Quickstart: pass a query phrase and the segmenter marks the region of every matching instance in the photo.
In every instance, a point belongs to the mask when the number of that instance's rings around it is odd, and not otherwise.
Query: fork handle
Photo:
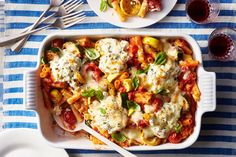
[[[0,39],[0,47],[2,47],[6,45],[11,44],[13,42],[17,41],[23,37],[28,36],[26,35],[30,35],[41,30],[46,29],[52,27],[52,24],[45,26],[37,29],[22,33],[23,34],[19,34],[7,37],[4,37]]]
[[[22,39],[13,45],[11,46],[11,50],[17,52],[19,52],[29,37],[29,36],[30,35],[26,36]],[[51,4],[40,16],[34,23],[34,24],[29,27],[27,31],[31,31],[32,30],[40,24],[42,19],[45,15],[52,7]]]

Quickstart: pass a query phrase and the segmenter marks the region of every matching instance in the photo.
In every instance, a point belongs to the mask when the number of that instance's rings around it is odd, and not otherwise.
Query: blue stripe
[[[3,102],[3,85],[4,84],[0,83],[0,102]]]
[[[139,154],[205,154],[222,155],[236,155],[236,149],[224,148],[186,148],[188,149],[176,150],[165,150],[147,151],[131,151],[131,152]],[[93,154],[95,153],[100,154],[104,153],[105,154],[115,153],[117,152],[111,151],[94,150],[90,150],[74,149],[66,149],[67,153],[72,154]]]
[[[3,81],[19,81],[23,80],[23,74],[11,74],[7,75],[4,75]]]
[[[8,88],[4,89],[4,93],[22,93],[23,91],[23,87],[15,87],[13,88]]]
[[[9,49],[6,49],[5,52],[5,56],[9,56],[14,55],[14,56],[21,55],[38,55],[38,49],[36,48],[21,48],[23,49],[19,52],[21,53],[18,53],[14,52]]]
[[[9,99],[4,99],[3,102],[4,104],[9,105],[19,105],[23,104],[23,98],[7,98]]]
[[[199,136],[198,140],[201,141],[210,141],[225,142],[236,142],[236,137],[232,136],[211,136],[207,135],[209,136]]]
[[[10,110],[6,111],[3,111],[4,116],[21,116],[32,117],[36,117],[36,115],[35,111],[31,111],[19,110]]]
[[[236,61],[229,61],[225,62],[213,60],[209,61],[203,61],[203,62],[204,67],[236,67]]]
[[[4,128],[26,128],[37,129],[37,123],[31,123],[27,122],[29,123],[23,122],[8,122],[4,124],[3,127]]]
[[[219,86],[219,84],[216,88],[217,91],[230,92],[236,92],[236,86]]]
[[[22,61],[18,61],[14,62],[5,62],[4,64],[4,68],[20,68],[24,67],[27,68],[32,67],[36,67],[37,63],[37,62]]]
[[[204,114],[204,117],[209,118],[236,118],[236,112],[232,113],[234,112],[218,112],[214,111],[216,112],[211,112]]]
[[[188,23],[179,23],[173,22],[164,23],[160,22],[148,27],[151,28],[181,28],[185,29],[192,28],[215,28],[228,27],[232,27],[232,29],[235,25],[236,24],[232,22],[230,23],[223,22],[219,23],[211,23],[203,25],[198,25],[190,22]],[[77,29],[93,29],[110,28],[120,28],[112,25],[108,23],[104,23],[100,22],[102,23],[85,23],[77,24],[69,28],[68,29],[68,30]],[[8,23],[7,26],[8,29],[21,29],[29,26],[33,23],[29,23],[24,22],[20,23]],[[51,30],[55,30],[57,29],[53,29]]]
[[[216,78],[219,79],[236,79],[236,73],[216,73]],[[223,65],[222,64],[222,66],[223,66]]]
[[[31,4],[49,4],[50,2],[50,0],[6,0],[6,3],[16,3]]]
[[[217,105],[231,105],[236,106],[236,99],[230,98],[232,99],[226,98],[217,98]]]
[[[216,124],[202,124],[202,130],[225,130],[232,131],[236,131],[236,125],[230,125]]]
[[[39,17],[42,13],[42,11],[37,11],[21,10],[6,10],[5,13],[6,16],[20,16],[35,17]],[[186,11],[184,10],[173,10],[167,15],[170,16],[186,16]],[[234,14],[235,14],[233,10],[221,10],[219,16],[234,16]],[[92,11],[84,11],[85,15],[88,17],[93,17],[98,16]],[[47,13],[50,14],[51,14],[51,12]]]

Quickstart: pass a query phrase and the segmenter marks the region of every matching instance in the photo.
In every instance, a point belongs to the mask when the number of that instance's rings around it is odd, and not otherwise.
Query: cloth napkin
[[[185,11],[185,0],[178,0],[177,4],[174,9],[170,12],[168,16],[161,21],[145,29],[155,31],[176,32],[189,34],[196,39],[201,48],[203,57],[203,65],[207,70],[216,72],[217,80],[217,108],[215,112],[207,113],[203,115],[201,133],[196,143],[189,148],[181,150],[149,151],[147,152],[134,152],[141,156],[149,157],[160,156],[215,156],[236,156],[236,61],[224,62],[215,61],[209,58],[207,52],[207,40],[210,33],[216,28],[227,27],[236,28],[236,0],[221,0],[221,11],[217,20],[213,23],[203,25],[199,25],[192,23],[187,19]],[[48,34],[57,32],[59,30],[53,29],[42,31],[31,36],[22,51],[18,54],[11,52],[7,47],[3,53],[4,57],[3,73],[3,113],[4,129],[21,128],[27,128],[38,129],[35,112],[24,110],[24,101],[23,72],[31,69],[36,66],[37,62],[38,48],[41,42]],[[24,28],[32,24],[47,6],[50,0],[6,0],[5,9],[5,24],[7,28],[5,34],[10,35],[19,32]],[[70,28],[66,31],[73,32],[88,31],[91,29],[95,29],[99,31],[105,31],[108,29],[120,29],[108,23],[98,17],[89,7],[86,0],[84,0],[82,7],[85,12],[87,17],[85,21]],[[117,156],[119,155],[111,151],[104,151],[74,150],[68,149],[69,156],[104,156]]]

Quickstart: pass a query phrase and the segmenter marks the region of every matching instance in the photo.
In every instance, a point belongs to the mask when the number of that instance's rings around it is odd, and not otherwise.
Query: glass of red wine
[[[218,17],[220,10],[220,1],[218,0],[186,0],[186,10],[188,18],[192,21],[198,24],[204,24],[212,22]]]
[[[220,29],[215,29],[210,35],[208,41],[208,45],[209,55],[211,58],[223,61],[236,60],[236,30],[229,28],[218,28]]]

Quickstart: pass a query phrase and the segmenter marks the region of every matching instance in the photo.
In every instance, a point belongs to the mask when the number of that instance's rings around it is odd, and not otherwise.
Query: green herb
[[[158,65],[162,65],[166,63],[167,59],[167,56],[165,52],[162,52],[158,53],[154,62],[154,64]]]
[[[135,102],[131,101],[127,101],[128,112],[128,116],[132,115],[136,110],[140,110],[140,108],[139,104],[138,104]]]
[[[160,94],[165,95],[171,92],[167,89],[161,88],[158,90],[157,90],[156,94]]]
[[[106,110],[104,108],[100,108],[100,112],[103,114],[106,114]]]
[[[123,135],[125,134],[119,133],[115,133],[111,134],[112,139],[113,139],[118,142],[124,142],[128,139]]]
[[[85,124],[90,127],[91,127],[91,124],[92,120],[88,119],[90,120],[85,120]]]
[[[174,129],[175,129],[176,133],[179,133],[182,129],[182,124],[178,123],[177,124]]]
[[[47,64],[47,61],[45,57],[41,57],[41,64]]]
[[[98,100],[102,100],[104,98],[103,94],[101,90],[97,90],[95,93],[96,97]]]
[[[97,49],[91,48],[87,49],[85,49],[85,54],[90,60],[94,60],[100,57],[100,55],[98,51],[95,50]]]
[[[60,52],[60,49],[55,47],[50,47],[50,50],[55,53]]]
[[[97,92],[93,89],[89,90],[85,90],[80,94],[84,97],[91,97],[95,96],[95,92]]]
[[[135,76],[132,81],[132,86],[133,84],[134,89],[137,89],[139,85],[139,78]]]
[[[138,74],[147,73],[149,69],[150,66],[146,67],[145,69],[141,70],[137,70],[136,74]]]
[[[100,11],[103,12],[107,10],[108,5],[106,0],[101,0],[100,5]]]
[[[112,4],[113,0],[107,0],[107,3],[110,8],[113,8]]]
[[[128,95],[127,93],[121,93],[122,107],[128,109],[127,105]]]
[[[89,90],[84,90],[81,94],[82,96],[88,98],[86,97],[90,97],[97,96],[95,97],[99,100],[102,100],[104,98],[103,94],[101,90],[97,90],[91,89]]]

